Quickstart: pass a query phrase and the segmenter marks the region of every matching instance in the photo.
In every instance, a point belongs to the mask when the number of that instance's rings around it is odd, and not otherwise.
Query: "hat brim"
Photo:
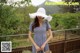
[[[48,21],[51,21],[52,20],[52,17],[50,15],[49,16],[41,13],[29,13],[30,18],[34,19],[36,16],[41,16],[41,17],[44,17],[44,19],[48,20]],[[49,19],[51,19],[49,20]]]
[[[45,18],[45,20],[48,16],[44,14],[38,13],[29,13],[30,18],[34,18],[33,19],[37,16],[40,16]]]

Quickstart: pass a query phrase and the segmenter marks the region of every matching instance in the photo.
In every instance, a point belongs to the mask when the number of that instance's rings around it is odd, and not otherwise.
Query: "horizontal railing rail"
[[[28,34],[16,34],[14,35],[0,35],[0,37],[5,37],[16,36],[26,36],[27,35],[28,37]],[[65,29],[52,31],[53,32],[58,32],[65,31],[74,30],[78,30],[76,29],[80,30],[80,28],[73,28],[71,29]]]
[[[64,53],[75,50],[80,49],[80,28],[72,28],[74,29],[70,29],[56,30],[52,31],[53,33],[53,40],[50,42],[49,43],[50,51],[51,49],[52,53]],[[27,47],[26,45],[25,47],[15,48],[12,49],[14,50],[10,53],[21,53],[24,51],[22,50],[27,50],[32,51],[31,47],[32,49],[32,46]],[[28,39],[28,34],[17,34],[15,35],[0,35],[0,38],[4,38],[13,37],[26,36],[27,36],[26,39],[27,37]]]

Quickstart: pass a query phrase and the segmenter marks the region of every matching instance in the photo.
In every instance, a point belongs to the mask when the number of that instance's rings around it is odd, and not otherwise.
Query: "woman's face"
[[[43,21],[44,18],[41,16],[37,16],[37,17],[39,21]]]

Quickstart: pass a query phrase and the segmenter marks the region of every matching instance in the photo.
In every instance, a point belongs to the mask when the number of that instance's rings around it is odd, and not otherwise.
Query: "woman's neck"
[[[39,21],[39,25],[42,26],[43,22],[44,21]]]

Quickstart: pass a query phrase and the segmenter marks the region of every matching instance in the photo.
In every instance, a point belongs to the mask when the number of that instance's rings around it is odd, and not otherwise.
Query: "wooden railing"
[[[66,30],[57,30],[57,31],[53,31],[55,37],[55,32],[64,32],[64,39],[63,40],[59,40],[59,41],[53,41],[53,42],[49,42],[49,46],[52,53],[66,53],[71,51],[74,51],[74,50],[80,50],[80,29],[66,29]],[[15,48],[15,49],[12,49],[12,52],[9,53],[22,53],[23,52],[23,50],[28,50],[28,51],[32,51],[32,46],[29,46],[29,47],[21,47],[21,48]],[[74,36],[75,38],[69,38],[67,37],[71,33],[72,34],[71,37],[73,37],[72,35],[74,34],[75,35],[78,34],[78,37],[76,37]],[[27,34],[24,34],[24,36]],[[20,36],[20,35],[17,35],[17,36]],[[2,37],[5,37],[5,36],[2,36]],[[79,30],[78,32],[77,30]],[[11,35],[14,36],[14,35]],[[75,30],[76,30],[76,31]],[[77,32],[76,31],[77,31]],[[8,37],[8,36],[7,36]]]
[[[51,43],[49,43],[49,46],[52,53],[65,53],[76,50],[80,50],[80,39],[74,39],[76,40],[71,39],[71,40],[64,41],[60,41]],[[31,47],[32,49],[31,45],[30,47],[26,47],[13,49],[13,52],[10,53],[22,53],[23,50],[27,50],[32,51]]]

